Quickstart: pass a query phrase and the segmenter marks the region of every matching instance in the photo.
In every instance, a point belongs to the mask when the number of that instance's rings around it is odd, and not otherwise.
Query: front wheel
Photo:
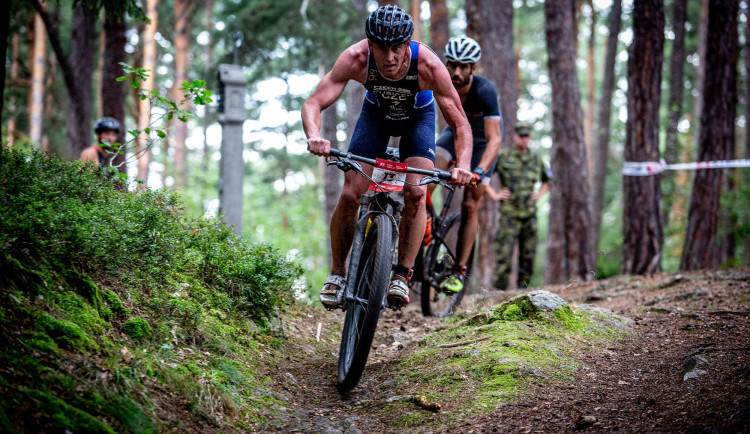
[[[338,389],[342,393],[353,389],[358,383],[362,375],[375,333],[378,319],[385,304],[385,292],[389,282],[391,267],[391,245],[393,230],[391,221],[384,215],[376,215],[369,225],[359,260],[359,264],[352,297],[346,300],[346,315],[342,335],[339,359],[339,378]]]
[[[450,315],[456,311],[468,288],[468,276],[470,276],[473,262],[474,250],[473,246],[467,262],[467,278],[460,292],[452,292],[440,290],[440,283],[450,276],[457,258],[457,236],[460,223],[460,211],[456,211],[448,216],[444,224],[433,235],[432,241],[426,249],[424,256],[424,272],[420,290],[421,308],[424,316],[444,317]]]

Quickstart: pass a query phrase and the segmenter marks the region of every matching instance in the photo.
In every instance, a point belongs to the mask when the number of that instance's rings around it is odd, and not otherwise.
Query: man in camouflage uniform
[[[536,207],[537,200],[548,191],[551,174],[540,157],[529,152],[528,145],[530,138],[530,127],[526,125],[518,125],[514,135],[515,148],[500,150],[496,171],[500,178],[503,189],[499,192],[489,187],[487,193],[492,200],[502,200],[500,225],[496,240],[497,262],[495,273],[495,286],[500,290],[507,289],[514,246],[517,240],[519,244],[518,287],[522,289],[528,286],[532,276],[534,259],[537,240]],[[542,183],[538,191],[533,191],[538,180]]]

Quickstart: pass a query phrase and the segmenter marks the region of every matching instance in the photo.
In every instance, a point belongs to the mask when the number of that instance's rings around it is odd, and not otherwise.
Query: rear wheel
[[[378,319],[385,302],[385,291],[389,281],[391,268],[391,243],[393,230],[391,221],[384,215],[378,215],[373,218],[363,245],[356,279],[354,283],[353,298],[346,300],[346,315],[342,335],[339,359],[339,392],[347,392],[357,385],[362,375],[375,333]]]
[[[426,249],[424,256],[424,273],[420,291],[420,296],[423,315],[427,316],[444,317],[450,315],[456,311],[468,287],[468,277],[470,276],[473,262],[474,250],[473,245],[467,264],[467,273],[463,288],[460,292],[441,291],[439,284],[452,274],[453,265],[456,263],[457,251],[456,247],[458,230],[460,225],[460,210],[449,215],[442,227],[432,235],[432,241]]]

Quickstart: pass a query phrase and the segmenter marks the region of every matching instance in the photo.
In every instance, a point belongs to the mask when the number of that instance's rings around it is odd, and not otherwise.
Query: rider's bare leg
[[[332,265],[331,274],[346,276],[346,258],[352,243],[360,204],[361,195],[366,192],[370,181],[353,171],[345,172],[345,180],[339,200],[331,219],[330,228],[332,259]],[[372,172],[372,167],[362,163],[363,168],[369,176]]]
[[[459,228],[458,239],[457,266],[466,265],[468,261],[478,230],[478,214],[480,201],[486,189],[486,185],[480,184],[473,188],[464,188],[464,198],[461,205],[461,220]]]
[[[401,219],[399,231],[400,235],[398,249],[398,264],[408,268],[412,268],[424,237],[426,218],[426,186],[407,185],[410,183],[417,184],[423,176],[415,174],[407,174],[407,184],[404,189],[404,211]],[[432,170],[434,166],[432,161],[423,157],[411,157],[404,160],[409,166],[422,169]]]

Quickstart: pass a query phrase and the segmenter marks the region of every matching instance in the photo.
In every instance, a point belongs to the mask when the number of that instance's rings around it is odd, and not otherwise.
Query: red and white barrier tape
[[[750,159],[728,160],[709,161],[685,163],[667,164],[663,159],[658,162],[625,162],[621,173],[626,176],[646,176],[655,175],[666,170],[686,170],[709,169],[738,168],[736,167],[750,167]]]

